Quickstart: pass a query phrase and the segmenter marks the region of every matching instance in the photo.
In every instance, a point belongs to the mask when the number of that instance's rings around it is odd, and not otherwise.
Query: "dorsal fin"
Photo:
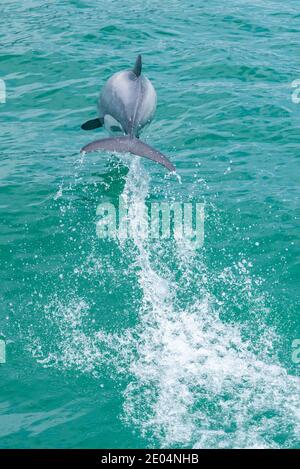
[[[136,59],[135,65],[133,69],[134,74],[138,77],[141,75],[142,67],[142,56],[139,54]]]

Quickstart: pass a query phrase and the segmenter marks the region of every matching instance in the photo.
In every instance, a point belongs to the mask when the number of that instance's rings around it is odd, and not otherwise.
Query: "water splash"
[[[47,305],[45,315],[49,327],[46,334],[54,338],[51,347],[45,350],[46,340],[33,336],[31,351],[42,366],[51,366],[64,370],[74,369],[100,379],[103,368],[112,369],[113,379],[122,380],[125,375],[128,382],[124,391],[123,420],[130,428],[136,427],[152,446],[169,447],[267,448],[294,447],[299,444],[299,393],[300,379],[288,374],[276,357],[272,347],[276,338],[271,328],[253,338],[247,323],[229,322],[221,318],[231,289],[238,291],[236,300],[254,312],[255,328],[265,329],[260,313],[265,307],[262,299],[256,294],[257,280],[252,277],[250,271],[251,264],[244,259],[236,260],[232,266],[212,272],[205,261],[205,255],[187,240],[165,242],[149,239],[143,235],[147,224],[146,203],[149,193],[149,177],[138,158],[132,157],[122,196],[128,207],[129,238],[116,240],[116,246],[134,267],[141,295],[137,324],[119,333],[108,333],[89,322],[89,303],[82,298],[74,296],[70,301],[62,300],[60,294]],[[80,267],[92,279],[102,268],[98,258],[99,268],[90,270],[88,261]],[[216,297],[213,291],[220,284],[220,297]],[[227,307],[233,303],[229,298]]]
[[[192,282],[198,284],[198,295],[192,294],[190,305],[184,311],[177,307],[176,295],[182,287],[172,279],[172,272],[161,274],[162,267],[159,261],[151,262],[151,251],[158,248],[140,236],[140,226],[144,221],[142,208],[147,196],[148,179],[136,160],[130,168],[124,192],[130,203],[129,221],[134,244],[137,249],[135,261],[139,268],[139,283],[143,293],[139,322],[130,345],[137,350],[128,367],[133,379],[124,393],[124,418],[129,425],[133,422],[154,445],[157,440],[162,447],[176,446],[213,447],[262,447],[293,446],[299,437],[299,379],[290,375],[273,358],[268,361],[268,352],[271,344],[267,334],[260,339],[261,355],[254,353],[258,346],[243,338],[241,328],[236,324],[227,324],[221,321],[215,300],[202,282],[207,270],[203,264],[197,277],[193,268],[195,253],[193,245],[180,241],[173,253],[184,273],[187,294]],[[227,281],[226,274],[232,279],[233,274],[231,269],[221,274]],[[251,291],[251,279],[247,278],[247,297]],[[242,262],[239,268],[241,273],[249,273]]]

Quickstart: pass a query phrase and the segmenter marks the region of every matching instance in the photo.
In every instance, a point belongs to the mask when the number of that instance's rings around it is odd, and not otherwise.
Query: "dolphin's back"
[[[115,127],[119,125],[125,134],[137,136],[140,129],[152,120],[156,107],[156,93],[150,81],[143,75],[137,77],[133,71],[128,70],[119,72],[113,75],[107,82],[103,89],[98,102],[99,110],[99,115],[104,118],[104,121],[107,127],[111,127],[112,123]]]

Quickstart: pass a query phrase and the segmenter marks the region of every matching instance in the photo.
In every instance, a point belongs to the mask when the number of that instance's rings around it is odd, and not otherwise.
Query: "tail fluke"
[[[122,137],[107,138],[95,141],[90,143],[81,149],[81,152],[106,151],[124,153],[131,153],[138,156],[144,157],[148,159],[152,160],[164,166],[170,171],[175,172],[176,170],[175,166],[168,160],[168,158],[158,151],[136,138],[126,136]]]

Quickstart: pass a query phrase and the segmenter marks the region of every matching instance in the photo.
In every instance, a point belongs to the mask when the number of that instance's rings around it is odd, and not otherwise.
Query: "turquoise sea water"
[[[292,101],[292,82],[300,77],[300,21],[298,1],[229,0],[195,1],[188,0],[114,1],[69,0],[63,1],[1,1],[0,77],[6,84],[6,102],[0,103],[0,214],[1,220],[0,243],[0,339],[6,343],[6,364],[0,364],[0,448],[101,448],[170,447],[223,448],[242,447],[287,448],[300,446],[300,365],[293,355],[293,342],[300,338],[299,315],[299,205],[300,105]],[[95,114],[98,91],[112,73],[132,66],[138,53],[143,54],[144,72],[152,80],[158,95],[158,108],[152,124],[142,133],[145,141],[169,155],[181,177],[181,182],[153,163],[138,158],[91,154],[81,157],[78,150],[85,144],[106,134],[102,129],[84,133],[79,126]],[[200,202],[205,204],[205,238],[203,247],[196,250],[192,243],[138,238],[134,223],[140,216],[136,208],[154,201]],[[97,206],[105,201],[117,205],[120,196],[127,197],[133,210],[130,222],[134,233],[129,240],[99,239],[96,234]]]

